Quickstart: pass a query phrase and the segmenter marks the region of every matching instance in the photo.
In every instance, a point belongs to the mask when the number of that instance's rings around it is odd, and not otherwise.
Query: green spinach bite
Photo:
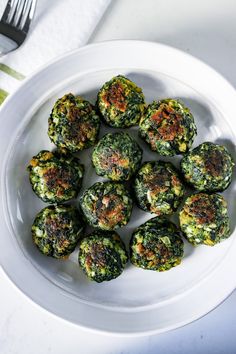
[[[59,259],[62,258],[67,258],[74,250],[81,236],[84,226],[82,217],[74,206],[70,205],[51,205],[41,210],[36,216],[32,226],[32,238],[35,245],[36,245],[40,252],[47,256]]]
[[[119,76],[114,77],[103,85],[98,94],[97,99],[97,106],[104,120],[109,126],[117,128],[127,128],[134,125],[138,124],[141,117],[143,113],[145,105],[145,101],[144,96],[141,89],[133,82],[127,78],[121,75],[117,75]]]
[[[181,163],[181,170],[183,174],[186,181],[193,187],[197,190],[200,191],[212,192],[225,190],[229,185],[231,183],[234,163],[232,158],[225,146],[220,145],[209,142],[204,142],[189,152],[182,158]]]
[[[157,102],[155,101],[149,105],[147,107],[140,121],[139,130],[140,137],[144,139],[151,149],[163,156],[172,156],[180,154],[183,154],[189,150],[197,133],[197,129],[194,120],[194,118],[189,109],[176,99],[164,99]]]
[[[96,230],[89,235],[83,238],[80,243],[78,260],[81,267],[83,271],[87,276],[91,280],[100,283],[104,281],[109,281],[116,278],[121,275],[123,271],[128,260],[128,255],[124,244],[119,236],[116,232],[112,231],[106,231]]]
[[[153,161],[149,162],[146,162],[142,165],[135,178],[134,183],[134,191],[137,203],[137,204],[142,210],[153,213],[157,215],[166,215],[174,213],[177,209],[182,199],[184,192],[184,187],[177,170],[170,162],[158,161]]]
[[[46,150],[42,150],[35,156],[33,156],[27,168],[31,185],[33,190],[38,197],[45,202],[54,203],[60,203],[72,199],[76,197],[81,187],[84,172],[84,168],[79,159],[73,156],[64,150],[59,150],[52,152]]]
[[[108,178],[114,181],[126,181],[130,179],[138,169],[140,166],[142,158],[142,150],[136,142],[128,133],[122,132],[115,133],[109,133],[104,136],[98,143],[95,147],[92,154],[92,162],[97,174],[104,177]]]
[[[192,195],[187,198],[179,214],[180,226],[182,231],[189,242],[195,246],[202,244],[213,246],[230,236],[230,232],[229,219],[227,209],[227,203],[222,195],[218,194],[197,193]]]
[[[132,264],[143,269],[157,271],[166,271],[180,264],[184,254],[184,244],[180,232],[175,225],[171,222],[161,218],[156,217],[149,220],[140,226],[133,232],[130,244],[130,259]]]
[[[100,125],[100,119],[93,105],[81,97],[69,93],[58,99],[53,108],[48,121],[48,135],[50,139],[57,147],[66,149],[72,152],[77,152],[92,146],[97,142]]]
[[[113,230],[126,225],[129,221],[131,215],[133,203],[129,193],[126,189],[123,184],[112,182],[97,182],[85,191],[81,197],[80,202],[81,208],[87,221],[90,226],[104,230]]]

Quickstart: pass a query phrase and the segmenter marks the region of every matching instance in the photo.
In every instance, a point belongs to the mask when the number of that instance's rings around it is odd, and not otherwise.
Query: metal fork
[[[29,30],[30,24],[34,14],[37,0],[8,0],[5,10],[0,21],[0,56],[12,51],[21,46],[25,39]]]

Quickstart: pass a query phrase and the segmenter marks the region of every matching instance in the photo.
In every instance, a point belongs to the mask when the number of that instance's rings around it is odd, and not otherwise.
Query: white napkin
[[[19,85],[19,81],[50,60],[62,54],[85,44],[88,40],[105,11],[111,0],[38,0],[35,15],[30,28],[30,31],[23,45],[15,51],[8,54],[0,59],[0,103],[8,93],[12,93]],[[6,1],[0,0],[0,14],[3,13]]]

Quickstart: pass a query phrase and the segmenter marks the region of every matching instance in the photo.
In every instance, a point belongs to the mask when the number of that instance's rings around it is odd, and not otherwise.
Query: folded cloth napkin
[[[23,45],[16,50],[6,55],[0,59],[0,103],[2,103],[7,95],[13,92],[19,86],[19,82],[42,65],[51,60],[64,53],[80,46],[85,45],[108,6],[112,0],[38,0],[35,15],[30,27],[30,31]],[[6,1],[0,0],[0,14],[3,13]]]

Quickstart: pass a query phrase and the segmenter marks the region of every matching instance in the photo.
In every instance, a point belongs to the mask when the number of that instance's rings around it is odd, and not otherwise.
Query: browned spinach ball
[[[59,150],[52,152],[46,150],[42,150],[37,155],[32,157],[28,167],[30,182],[33,190],[39,198],[45,202],[56,203],[67,201],[76,197],[81,187],[84,170],[84,166],[80,164],[80,160],[64,150]]]
[[[85,191],[82,196],[80,200],[80,204],[85,217],[87,221],[91,226],[105,230],[112,230],[126,225],[130,218],[132,210],[133,203],[129,193],[126,189],[123,184],[112,182],[97,182],[92,186]]]
[[[194,118],[189,109],[177,100],[171,99],[164,99],[157,102],[155,101],[148,106],[140,121],[140,127],[139,131],[140,135],[149,145],[152,150],[164,156],[172,156],[178,154],[182,154],[188,151],[192,144],[197,132],[196,126],[194,120]]]
[[[97,174],[115,181],[125,181],[130,179],[140,166],[142,158],[142,150],[136,142],[128,133],[122,132],[115,133],[108,133],[100,140],[96,146],[93,151],[92,157],[92,161],[95,168]]]
[[[134,125],[138,124],[139,121],[143,113],[145,104],[144,97],[141,89],[133,82],[127,78],[121,75],[117,75],[119,76],[114,77],[103,85],[98,94],[97,101],[97,105],[100,112],[105,122],[109,125],[116,128],[127,128]]]
[[[134,190],[138,206],[145,211],[153,213],[157,215],[162,215],[171,214],[176,211],[182,199],[184,192],[184,187],[177,170],[175,168],[170,162],[158,161],[153,161],[149,162],[146,162],[142,165],[135,178],[134,183]]]
[[[232,158],[225,146],[220,145],[209,142],[204,142],[185,155],[181,161],[181,169],[186,181],[199,191],[208,191],[206,192],[222,191],[226,189],[229,185],[231,183],[234,163]]]
[[[91,280],[95,281],[99,283],[105,281],[109,281],[118,277],[123,271],[128,259],[127,250],[126,252],[125,246],[121,239],[117,233],[113,231],[104,231],[98,230],[93,232],[87,236],[83,238],[80,244],[79,255],[79,263],[87,277]]]
[[[180,264],[184,253],[184,244],[180,232],[175,225],[171,222],[161,218],[155,217],[138,227],[133,233],[130,243],[131,263],[136,266],[144,269],[158,271],[165,271]]]
[[[180,226],[188,241],[194,245],[204,244],[206,245],[213,246],[230,236],[230,232],[229,219],[227,209],[227,203],[222,195],[215,193],[211,194],[203,193],[196,193],[187,198],[179,214]]]
[[[74,206],[70,205],[53,205],[43,209],[37,214],[32,226],[32,237],[35,244],[40,251],[44,255],[56,258],[63,258],[67,256],[72,252],[73,252],[77,244],[84,226],[82,217]]]
[[[52,110],[48,123],[48,136],[55,145],[61,148],[65,148],[72,152],[76,152],[92,146],[96,143],[98,136],[100,125],[100,119],[95,110],[94,106],[79,96],[75,96],[70,93],[57,100]]]

